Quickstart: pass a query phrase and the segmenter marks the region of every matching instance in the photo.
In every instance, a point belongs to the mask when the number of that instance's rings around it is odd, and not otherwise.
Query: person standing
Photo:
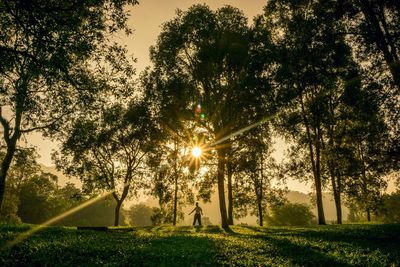
[[[194,212],[195,212],[193,224],[193,227],[196,223],[197,220],[198,222],[201,227],[201,215],[203,215],[203,213],[201,207],[200,208],[198,202],[196,202],[196,206],[189,215],[190,215]]]

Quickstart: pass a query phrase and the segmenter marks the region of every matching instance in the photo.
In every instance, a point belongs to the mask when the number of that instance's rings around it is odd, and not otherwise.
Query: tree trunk
[[[173,224],[175,227],[177,220],[177,209],[178,193],[178,180],[177,173],[175,173],[175,177],[174,194],[174,202],[173,219]]]
[[[314,182],[316,193],[316,199],[318,218],[318,222],[321,226],[326,224],[325,219],[322,200],[322,188],[320,170],[320,144],[319,146],[320,139],[316,136],[315,147],[316,152],[314,157],[313,139],[311,135],[310,127],[306,113],[303,101],[303,97],[304,96],[300,95],[301,106],[302,110],[302,114],[305,128],[306,128],[307,137],[310,159],[314,178]]]
[[[120,198],[118,198],[118,196],[116,192],[114,187],[114,191],[112,194],[114,198],[116,201],[115,215],[114,222],[114,226],[118,226],[119,225],[120,209],[124,200],[125,200],[128,194],[130,186],[128,183],[128,180],[130,183],[131,179],[130,178],[126,178],[124,182],[125,185],[122,193]],[[129,175],[126,176],[130,176],[130,173]]]
[[[370,208],[368,208],[366,209],[367,217],[367,221],[370,222],[371,222],[371,213]]]
[[[174,171],[175,180],[174,189],[174,201],[173,218],[173,224],[175,227],[177,220],[177,210],[178,192],[178,179],[177,162],[177,152],[178,154],[177,148],[177,144],[175,140],[175,154]]]
[[[263,226],[263,216],[262,205],[261,201],[258,201],[259,218],[259,226]]]
[[[322,186],[321,182],[320,163],[320,150],[317,144],[316,149],[316,174],[314,178],[315,182],[316,196],[317,205],[318,217],[318,222],[321,226],[326,224],[324,213],[322,198]]]
[[[225,198],[224,183],[225,160],[225,152],[223,148],[221,148],[217,150],[218,160],[218,171],[217,175],[218,187],[220,210],[221,220],[221,224],[222,228],[228,231],[230,231],[230,230],[227,218],[227,214]]]
[[[337,224],[342,224],[342,215],[341,202],[341,198],[340,193],[341,195],[340,188],[340,178],[338,175],[337,178],[338,179],[336,182],[336,177],[334,173],[332,165],[329,168],[331,179],[332,188],[334,199],[336,211],[337,219]],[[328,162],[328,165],[331,165],[331,163],[332,162]]]
[[[257,193],[256,191],[257,197],[258,212],[259,218],[259,226],[263,226],[263,219],[262,202],[262,188],[259,188],[260,192]],[[257,189],[255,190],[257,191]]]
[[[114,226],[119,226],[119,219],[120,213],[120,209],[122,205],[122,201],[117,201],[116,208],[115,206],[115,211]]]
[[[7,150],[6,154],[3,159],[1,164],[0,175],[0,210],[1,212],[5,192],[6,180],[7,174],[11,164],[16,148],[16,142],[11,142],[11,143],[7,145]]]
[[[233,199],[232,180],[233,170],[232,163],[230,162],[227,163],[227,167],[228,191],[228,223],[229,225],[233,225]]]

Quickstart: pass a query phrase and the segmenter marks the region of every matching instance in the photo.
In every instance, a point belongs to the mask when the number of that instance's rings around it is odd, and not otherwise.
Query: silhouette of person
[[[201,207],[200,208],[198,202],[196,202],[196,207],[188,214],[190,215],[194,212],[195,212],[193,224],[194,226],[196,223],[197,220],[198,222],[201,227],[201,215],[203,215],[203,213]]]

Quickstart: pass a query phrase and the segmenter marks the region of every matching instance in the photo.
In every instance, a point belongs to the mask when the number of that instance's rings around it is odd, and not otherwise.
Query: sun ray
[[[114,192],[114,190],[111,190],[93,198],[67,211],[41,224],[34,227],[27,231],[22,233],[15,238],[15,239],[5,244],[6,245],[2,248],[5,249],[12,247],[17,244],[23,241],[35,233],[48,226],[74,213],[100,200],[106,197]]]

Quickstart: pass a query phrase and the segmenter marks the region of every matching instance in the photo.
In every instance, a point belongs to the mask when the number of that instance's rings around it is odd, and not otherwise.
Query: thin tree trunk
[[[262,203],[260,199],[258,202],[259,219],[259,226],[263,226],[263,218]]]
[[[217,150],[218,158],[218,169],[217,178],[218,184],[219,202],[220,206],[221,224],[222,228],[228,231],[230,231],[229,225],[228,223],[226,205],[225,199],[224,182],[225,161],[225,152],[223,148],[221,148]]]
[[[175,181],[174,188],[174,201],[173,218],[173,224],[175,227],[177,220],[177,210],[178,192],[178,179],[177,162],[177,152],[178,154],[177,148],[177,144],[175,140],[175,149],[174,154],[175,152],[174,170]]]
[[[364,202],[367,206],[366,205],[367,221],[369,222],[371,221],[371,217],[370,204],[368,200],[368,183],[366,173],[366,169],[365,165],[364,158],[362,151],[361,145],[360,144],[358,145],[360,158],[362,162],[362,174],[361,172],[362,180],[362,193]]]
[[[306,129],[310,159],[314,178],[314,182],[316,193],[316,199],[318,218],[318,222],[321,226],[326,224],[325,219],[322,200],[322,188],[320,172],[320,155],[319,138],[317,138],[315,146],[316,152],[315,159],[314,157],[313,140],[311,135],[309,123],[306,114],[303,101],[303,97],[304,96],[300,95],[301,106],[304,123]]]
[[[229,225],[233,225],[233,197],[232,182],[233,170],[232,163],[230,162],[227,163],[227,167],[228,191],[228,223]]]
[[[259,188],[258,201],[259,219],[259,226],[263,226],[263,213],[262,209],[263,191],[264,171],[263,166],[264,161],[263,154],[263,150],[261,150],[260,161],[260,179]]]
[[[260,185],[255,184],[255,188],[257,200],[258,213],[259,217],[259,226],[263,226],[263,219],[262,202],[262,187],[260,187]]]
[[[321,173],[320,166],[321,168],[320,161],[320,148],[318,144],[316,146],[316,171],[315,182],[316,194],[317,202],[318,218],[318,222],[321,226],[326,224],[324,213],[322,198],[322,190],[321,177]]]
[[[342,215],[341,202],[341,198],[340,193],[341,195],[340,188],[340,177],[335,175],[334,172],[332,164],[330,161],[328,161],[329,169],[331,180],[332,188],[334,199],[336,211],[337,219],[337,224],[342,224]],[[336,176],[337,178],[339,180],[336,180]]]

